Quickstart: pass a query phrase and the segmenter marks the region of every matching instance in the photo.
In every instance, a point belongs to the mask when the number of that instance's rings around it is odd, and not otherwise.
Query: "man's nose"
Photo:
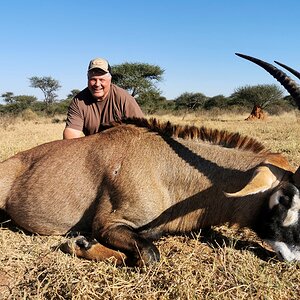
[[[99,79],[98,78],[95,82],[96,87],[97,86],[101,86],[101,80]]]

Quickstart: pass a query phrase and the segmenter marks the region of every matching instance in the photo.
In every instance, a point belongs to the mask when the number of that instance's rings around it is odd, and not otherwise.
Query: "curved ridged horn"
[[[262,67],[284,86],[287,91],[288,91],[295,101],[299,109],[300,109],[300,89],[299,85],[286,74],[281,70],[277,68],[271,64],[258,59],[253,57],[238,53],[235,53],[236,55],[248,60]]]
[[[277,61],[274,61],[274,62],[287,70],[294,75],[299,79],[300,79],[300,72],[299,72],[284,64]]]

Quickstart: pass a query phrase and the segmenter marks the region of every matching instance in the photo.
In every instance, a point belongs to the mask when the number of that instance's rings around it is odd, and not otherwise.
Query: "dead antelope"
[[[299,192],[300,180],[300,167],[296,172],[283,156],[266,150],[262,144],[250,138],[234,133],[203,128],[175,126],[168,123],[161,124],[155,120],[140,119],[116,126],[94,135],[77,139],[54,141],[17,154],[0,164],[0,208],[6,211],[18,225],[31,232],[46,235],[63,235],[71,231],[91,232],[94,240],[89,242],[85,237],[79,237],[61,247],[65,251],[87,259],[98,260],[115,259],[117,264],[148,264],[159,260],[159,251],[152,241],[165,234],[185,233],[210,226],[228,223],[251,228],[264,240],[268,242],[283,260],[300,260],[300,224],[299,220],[300,198]]]

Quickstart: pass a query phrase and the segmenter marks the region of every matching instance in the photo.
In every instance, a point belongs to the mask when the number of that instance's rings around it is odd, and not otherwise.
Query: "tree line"
[[[209,97],[199,92],[192,93],[187,91],[174,99],[166,99],[157,85],[163,78],[164,71],[160,66],[143,63],[125,63],[112,66],[112,82],[125,89],[135,98],[145,113],[150,114],[165,111],[169,112],[173,111],[188,112],[203,110],[219,109],[223,110],[237,108],[245,110],[249,110],[256,106],[269,110],[270,114],[295,109],[295,105],[290,96],[284,96],[284,92],[278,85],[272,84],[271,85],[265,84],[260,85],[239,87],[228,97],[221,95]],[[79,91],[78,89],[72,89],[65,99],[58,100],[57,92],[61,87],[60,82],[52,77],[40,77],[34,76],[29,78],[30,86],[41,90],[44,96],[42,101],[38,100],[35,96],[23,95],[14,95],[11,91],[2,93],[1,96],[5,103],[4,105],[0,105],[0,113],[18,114],[27,108],[33,111],[50,115],[61,114],[65,114],[72,99]]]

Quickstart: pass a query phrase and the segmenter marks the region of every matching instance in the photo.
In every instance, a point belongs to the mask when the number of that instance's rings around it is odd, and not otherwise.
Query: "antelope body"
[[[75,243],[65,245],[64,250],[91,259],[104,259],[112,256],[116,258],[118,263],[122,263],[126,254],[128,262],[141,263],[149,263],[159,259],[158,250],[151,241],[167,233],[187,232],[213,225],[228,223],[251,227],[264,239],[295,246],[294,240],[285,240],[285,234],[277,241],[278,230],[269,230],[275,214],[276,222],[286,222],[286,226],[282,225],[285,233],[299,230],[298,218],[290,220],[286,217],[299,209],[299,190],[288,181],[294,178],[294,171],[287,161],[279,154],[274,154],[264,149],[261,144],[251,139],[234,134],[191,127],[180,128],[169,124],[160,124],[155,121],[136,120],[131,124],[119,125],[98,134],[78,139],[54,141],[17,154],[0,164],[0,207],[6,211],[17,224],[31,232],[47,235],[62,235],[72,231],[91,231],[94,237],[99,243],[89,242],[84,238],[78,238]],[[291,249],[288,254],[289,259],[300,259]],[[277,194],[287,198],[285,206],[281,204]],[[283,207],[279,213],[274,207]],[[259,224],[264,224],[262,229]]]

